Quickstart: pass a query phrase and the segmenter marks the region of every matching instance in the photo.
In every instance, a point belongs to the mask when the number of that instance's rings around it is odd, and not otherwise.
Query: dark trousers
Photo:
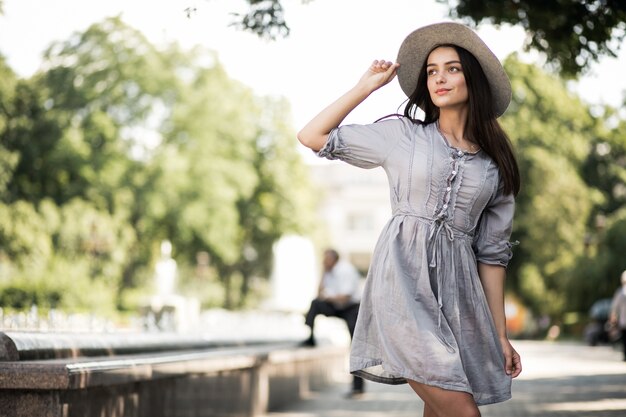
[[[358,315],[359,307],[359,303],[354,303],[342,308],[337,308],[333,304],[323,300],[318,299],[314,299],[306,316],[305,323],[311,330],[311,336],[313,336],[314,322],[317,315],[322,315],[330,317],[337,317],[343,319],[347,325],[351,339],[352,339]],[[364,382],[362,378],[353,375],[352,387],[354,391],[362,392],[364,388]]]

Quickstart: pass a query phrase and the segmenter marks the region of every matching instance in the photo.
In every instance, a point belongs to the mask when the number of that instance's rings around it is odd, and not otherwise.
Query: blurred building
[[[377,168],[368,170],[355,167],[339,161],[331,161],[310,165],[312,179],[320,192],[319,216],[327,230],[329,238],[328,246],[336,248],[340,254],[348,259],[363,273],[367,271],[376,241],[382,229],[390,217],[391,213],[389,198],[389,188],[385,173],[381,168]]]

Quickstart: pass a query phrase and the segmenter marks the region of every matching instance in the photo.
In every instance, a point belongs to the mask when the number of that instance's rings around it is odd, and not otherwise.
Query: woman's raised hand
[[[399,64],[381,60],[375,60],[368,70],[361,78],[355,86],[324,109],[300,130],[297,136],[300,142],[305,146],[316,151],[320,150],[325,144],[332,129],[338,126],[351,111],[368,97],[370,93],[390,82],[395,76]]]
[[[373,91],[383,86],[392,81],[400,64],[382,60],[374,60],[373,62],[364,75],[360,79],[359,83],[367,87],[372,91]]]

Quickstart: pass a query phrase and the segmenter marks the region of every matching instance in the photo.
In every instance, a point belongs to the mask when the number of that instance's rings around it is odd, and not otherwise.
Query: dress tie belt
[[[429,227],[430,231],[428,240],[431,247],[429,267],[433,268],[437,266],[436,257],[436,251],[437,245],[433,244],[435,240],[443,229],[446,231],[449,241],[454,241],[454,231],[451,225],[442,217],[439,217],[432,220]]]
[[[449,353],[454,353],[455,349],[452,344],[447,341],[443,334],[441,326],[443,311],[443,299],[442,295],[443,281],[443,275],[437,267],[437,251],[438,245],[436,241],[442,230],[444,229],[450,242],[454,241],[454,233],[452,228],[444,217],[439,217],[431,220],[429,238],[430,252],[429,272],[434,271],[437,283],[437,302],[438,306],[437,325],[437,338],[446,348]]]
[[[437,285],[437,303],[438,307],[437,328],[437,332],[436,337],[446,348],[449,353],[455,353],[456,350],[452,344],[445,339],[441,326],[443,311],[443,299],[442,295],[443,281],[444,277],[437,265],[437,250],[438,246],[436,240],[440,233],[444,231],[449,241],[454,241],[455,236],[460,236],[466,238],[472,237],[471,234],[454,227],[448,220],[445,213],[439,215],[434,218],[430,218],[402,210],[395,211],[393,216],[408,216],[415,217],[429,225],[428,245],[429,247],[429,271],[435,274]]]

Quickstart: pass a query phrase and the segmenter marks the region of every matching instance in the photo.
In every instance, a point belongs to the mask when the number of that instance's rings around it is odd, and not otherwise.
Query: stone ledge
[[[117,356],[113,357],[92,358],[88,357],[12,362],[0,362],[0,389],[25,389],[30,390],[53,389],[57,390],[85,388],[159,379],[194,373],[207,373],[257,367],[262,363],[273,364],[287,363],[308,360],[321,356],[345,354],[345,347],[330,346],[314,348],[300,348],[294,345],[279,344],[245,348],[222,349],[215,351],[197,351]]]
[[[26,361],[68,358],[109,356],[181,351],[246,347],[272,345],[283,343],[294,343],[294,341],[265,339],[210,339],[199,335],[183,335],[175,333],[58,333],[36,332],[16,332],[0,332],[0,361]]]
[[[310,348],[299,347],[295,342],[276,343],[258,343],[252,346],[234,346],[211,349],[182,350],[183,345],[178,340],[176,350],[120,355],[111,350],[107,356],[73,356],[41,360],[0,361],[0,415],[19,417],[119,417],[189,417],[258,417],[302,398],[310,391],[320,389],[335,381],[336,376],[347,373],[346,367],[347,347],[329,345]]]

